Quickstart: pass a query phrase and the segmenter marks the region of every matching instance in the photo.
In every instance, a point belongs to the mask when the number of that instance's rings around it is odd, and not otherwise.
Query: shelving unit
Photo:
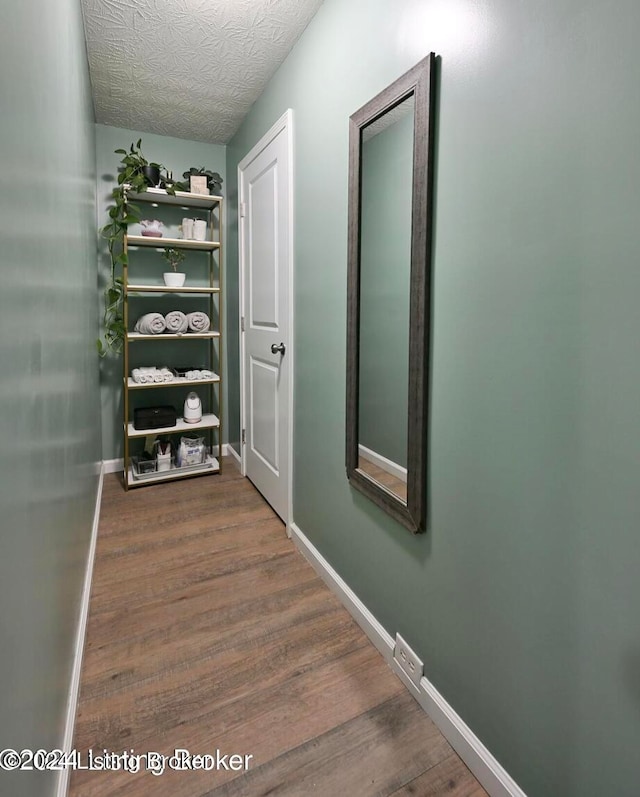
[[[220,242],[200,241],[191,239],[171,238],[136,235],[128,235],[127,238],[129,246],[140,246],[158,248],[158,241],[162,242],[164,248],[176,248],[209,251],[220,248]],[[157,198],[153,200],[157,202]]]
[[[137,383],[132,377],[128,377],[127,381],[129,390],[144,389],[175,387],[186,387],[207,384],[212,384],[220,381],[220,377],[217,376],[211,379],[188,379],[185,377],[177,377],[173,380],[169,382],[149,383]]]
[[[155,435],[162,435],[172,433],[178,433],[191,432],[204,429],[210,429],[219,428],[220,424],[217,416],[213,414],[203,414],[201,422],[195,423],[186,423],[182,418],[178,418],[175,426],[169,427],[164,427],[151,430],[139,430],[134,428],[133,423],[128,423],[127,428],[127,433],[129,438],[145,437],[150,434]]]
[[[168,208],[173,217],[170,227],[178,227],[181,208],[187,216],[206,213],[208,217],[208,234],[205,242],[173,236],[153,237],[132,233],[125,236],[124,250],[127,255],[123,269],[124,295],[123,317],[127,332],[124,343],[123,361],[124,417],[124,475],[125,489],[178,479],[221,472],[222,435],[220,419],[222,413],[222,342],[221,338],[222,320],[220,299],[222,288],[222,215],[223,201],[221,197],[178,192],[174,196],[161,189],[150,188],[142,194],[129,192],[127,199],[139,205]],[[177,450],[181,436],[205,436],[209,454],[205,463],[138,475],[132,458],[141,454],[146,439],[160,437],[171,440],[173,453]],[[144,334],[133,331],[137,317],[157,310],[158,303],[172,301],[170,309],[187,312],[195,306],[209,316],[213,327],[207,332]],[[162,282],[163,261],[158,257],[156,276],[154,263],[149,275],[150,248],[161,251],[169,248],[180,249],[207,260],[206,269],[201,267],[197,276],[191,275],[192,283],[178,288],[165,286]],[[145,357],[152,361],[144,365],[177,367],[191,361],[193,346],[207,353],[192,365],[215,373],[212,378],[190,379],[176,376],[171,381],[140,383],[131,378],[133,368],[142,366]],[[178,418],[175,426],[152,429],[136,429],[133,424],[133,407],[149,407],[169,403],[176,407]],[[181,416],[184,399],[195,387],[203,406],[202,421],[188,424]],[[148,272],[141,277],[135,263],[146,252]],[[177,358],[175,345],[185,350],[184,361],[160,362],[160,357]],[[190,283],[189,254],[184,269]],[[162,391],[175,395],[175,401],[168,401]],[[137,309],[133,312],[132,301]]]
[[[133,332],[127,333],[127,340],[131,342],[140,341],[165,341],[171,339],[205,339],[220,338],[220,332],[215,332],[197,333],[193,332],[183,333],[162,333],[158,335],[151,335]]]
[[[128,291],[130,294],[139,293],[174,293],[191,294],[195,295],[199,294],[206,295],[212,293],[219,293],[221,289],[213,287],[198,286],[194,287],[184,286],[177,288],[161,285],[131,284],[128,285]]]

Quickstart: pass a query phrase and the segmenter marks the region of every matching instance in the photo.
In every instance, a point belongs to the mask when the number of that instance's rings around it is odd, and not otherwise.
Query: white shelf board
[[[195,385],[214,384],[220,382],[220,377],[216,375],[214,378],[206,379],[194,379],[190,380],[185,377],[177,377],[171,381],[167,382],[142,383],[137,383],[132,377],[128,377],[127,385],[129,389],[144,389],[153,388],[176,387],[181,387]]]
[[[215,332],[197,333],[193,332],[183,333],[167,333],[165,332],[153,335],[134,332],[127,333],[127,339],[130,341],[149,340],[186,339],[211,339],[220,337],[220,332]]]
[[[210,208],[214,208],[222,202],[222,196],[207,195],[176,191],[175,196],[168,194],[164,189],[152,188],[148,188],[145,192],[141,193],[127,192],[127,197],[132,201],[155,202],[159,204],[174,205],[182,207]]]
[[[128,234],[126,238],[128,246],[138,246],[158,248],[172,248],[210,251],[220,247],[220,242],[204,241],[199,241],[191,239],[173,238],[149,236],[137,235],[130,235]]]
[[[153,285],[135,284],[129,283],[126,287],[127,293],[165,293],[188,294],[212,294],[221,292],[219,287],[193,286],[183,286],[178,288],[170,287],[163,285]]]
[[[135,429],[132,422],[127,424],[127,434],[129,438],[136,438],[145,437],[151,435],[158,435],[193,431],[203,429],[207,429],[218,428],[220,424],[219,419],[215,414],[203,414],[202,420],[197,423],[186,423],[182,418],[178,418],[175,426],[141,430]]]
[[[210,473],[220,473],[219,459],[213,458],[199,468],[190,468],[182,473],[180,468],[175,468],[169,471],[158,472],[141,478],[134,477],[132,465],[128,469],[128,484],[129,488],[143,486],[153,483],[165,481],[172,481],[178,479]]]

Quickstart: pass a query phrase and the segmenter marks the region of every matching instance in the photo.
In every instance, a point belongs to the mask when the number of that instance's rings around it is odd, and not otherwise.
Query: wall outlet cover
[[[401,636],[400,634],[396,634],[396,640],[393,655],[394,659],[416,687],[418,687],[424,671],[424,666],[422,661]]]

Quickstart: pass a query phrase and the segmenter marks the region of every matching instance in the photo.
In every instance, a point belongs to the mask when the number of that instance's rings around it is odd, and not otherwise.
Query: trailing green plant
[[[140,222],[140,208],[127,200],[127,192],[142,193],[148,188],[143,169],[148,166],[162,168],[161,164],[150,163],[141,152],[141,138],[134,146],[133,142],[129,149],[117,149],[114,153],[122,155],[117,187],[112,190],[113,203],[108,209],[109,221],[99,231],[107,240],[110,261],[110,275],[104,294],[103,339],[98,339],[97,344],[98,354],[103,357],[109,352],[117,355],[121,353],[126,333],[123,314],[124,283],[121,274],[123,266],[127,264],[128,260],[124,245],[125,236],[129,225]],[[168,192],[174,194],[175,188],[167,187]]]
[[[167,261],[172,268],[174,272],[177,272],[177,267],[184,261],[185,257],[185,253],[178,249],[173,248],[169,248],[162,252],[161,256]]]

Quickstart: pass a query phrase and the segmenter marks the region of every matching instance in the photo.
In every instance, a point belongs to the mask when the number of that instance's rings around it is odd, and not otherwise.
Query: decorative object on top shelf
[[[173,189],[195,193],[201,193],[217,195],[221,194],[223,179],[219,173],[208,170],[203,167],[192,167],[183,173],[184,182],[174,183]],[[192,177],[203,177],[207,180],[203,183],[196,180],[196,184],[202,185],[209,190],[204,191],[198,190],[192,186]]]
[[[171,189],[172,191],[175,182],[173,178],[173,171],[167,170],[165,175],[161,176],[160,183],[160,187],[168,191]]]
[[[141,138],[135,144],[131,144],[129,150],[117,149],[114,153],[122,155],[117,187],[112,191],[113,204],[108,210],[109,222],[101,228],[100,233],[107,239],[110,261],[110,273],[104,293],[105,305],[103,320],[104,328],[103,339],[97,339],[97,348],[100,356],[105,356],[109,351],[117,355],[121,353],[126,332],[122,308],[124,289],[122,277],[117,273],[127,263],[127,254],[124,248],[124,240],[129,224],[140,222],[139,208],[127,201],[127,189],[137,193],[145,192],[154,173],[148,172],[148,167],[160,169],[162,165],[149,162],[144,156],[141,149]],[[166,192],[175,194],[175,189],[169,185]]]
[[[198,194],[204,194],[208,195],[210,192],[207,183],[207,178],[202,175],[191,175],[189,179],[190,181],[190,192]]]
[[[141,234],[146,237],[163,237],[163,225],[161,221],[155,220],[144,219],[140,221],[141,227]]]
[[[178,265],[184,261],[186,255],[180,249],[170,248],[162,252],[162,257],[168,262],[172,269],[171,273],[166,271],[163,275],[165,285],[169,287],[183,287],[186,278],[186,274],[177,270]]]

